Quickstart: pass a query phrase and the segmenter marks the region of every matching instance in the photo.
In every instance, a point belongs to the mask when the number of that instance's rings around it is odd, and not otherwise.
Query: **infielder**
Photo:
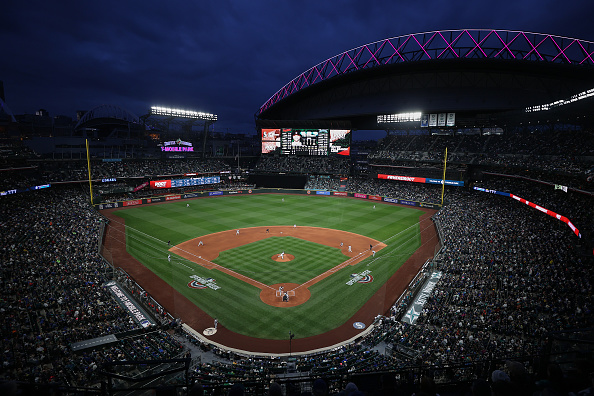
[[[240,232],[238,228],[236,231],[236,235],[239,235]]]
[[[351,245],[349,245],[348,248],[348,252],[352,252]]]
[[[203,246],[204,245],[202,240],[200,240],[198,246]]]

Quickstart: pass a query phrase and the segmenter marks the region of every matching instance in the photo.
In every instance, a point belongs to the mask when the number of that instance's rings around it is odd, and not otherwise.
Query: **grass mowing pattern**
[[[286,339],[289,328],[299,338],[320,334],[339,326],[347,320],[371,297],[420,245],[418,218],[424,213],[419,210],[348,198],[295,195],[262,194],[262,195],[229,196],[174,202],[160,205],[135,207],[115,212],[126,220],[126,238],[128,252],[159,276],[227,328],[238,333],[269,339]],[[257,226],[290,225],[294,224],[343,230],[371,237],[389,245],[372,257],[354,266],[349,266],[310,287],[311,297],[304,305],[288,308],[276,308],[263,303],[259,297],[260,289],[216,270],[207,270],[176,255],[171,254],[171,262],[167,261],[168,240],[173,245],[204,235],[225,230]],[[323,271],[319,268],[313,276],[306,274],[310,267],[298,268],[293,274],[279,271],[279,266],[291,263],[277,263],[270,259],[271,255],[280,253],[280,239],[290,244],[284,252],[289,253],[295,238],[285,237],[271,238],[272,245],[256,243],[225,252],[219,258],[230,268],[257,273],[259,277],[243,274],[267,284],[286,282],[302,283]],[[219,290],[205,289],[198,290],[187,287],[192,275],[216,279]],[[337,254],[320,250],[317,266],[332,266],[335,255],[341,263],[347,258],[337,249],[326,247]],[[374,283],[346,285],[352,273],[359,273],[367,269],[372,271]],[[244,249],[264,252],[264,257],[253,252],[256,262],[248,261]],[[308,244],[296,257],[306,254],[313,243],[299,240]],[[269,268],[261,264],[270,262]]]
[[[260,241],[222,252],[214,262],[225,267],[268,285],[280,283],[295,283],[302,284],[320,274],[349,259],[349,257],[341,253],[340,249],[314,243],[297,238],[275,236]],[[289,262],[275,262],[271,257],[283,252],[294,255],[295,259]]]

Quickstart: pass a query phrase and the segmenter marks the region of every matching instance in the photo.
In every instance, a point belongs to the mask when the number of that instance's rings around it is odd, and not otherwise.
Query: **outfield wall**
[[[326,196],[336,196],[347,197],[398,204],[416,207],[420,207],[440,210],[441,205],[433,203],[405,200],[395,198],[376,195],[337,191],[319,190],[292,189],[272,188],[260,188],[258,189],[226,190],[210,191],[205,191],[189,193],[171,194],[160,196],[97,204],[94,205],[97,210],[120,208],[136,206],[146,204],[150,204],[195,198],[212,197],[227,195],[266,194],[274,193],[281,194],[296,194]]]

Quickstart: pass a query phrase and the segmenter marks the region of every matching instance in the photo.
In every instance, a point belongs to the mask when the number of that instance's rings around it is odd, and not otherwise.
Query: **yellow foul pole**
[[[442,185],[441,202],[441,206],[443,206],[444,193],[445,185],[446,170],[447,160],[447,146],[445,150],[444,163],[443,172]]]
[[[86,143],[87,159],[88,170],[89,184],[90,191],[91,203],[93,206],[93,195],[91,177],[90,158],[89,150],[89,146],[88,139],[86,139]]]

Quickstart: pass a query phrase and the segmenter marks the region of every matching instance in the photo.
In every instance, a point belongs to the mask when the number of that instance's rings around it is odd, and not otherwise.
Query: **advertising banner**
[[[171,188],[171,180],[159,180],[157,181],[150,181],[150,188],[152,189],[167,188]]]
[[[381,201],[383,197],[374,195],[370,195],[369,194],[368,199],[372,200]]]
[[[169,195],[164,197],[166,201],[177,200],[181,199],[181,196],[179,195]]]
[[[508,196],[535,209],[552,217],[554,217],[568,225],[572,231],[577,237],[581,238],[581,234],[579,230],[572,223],[567,217],[558,214],[541,206],[527,200],[511,193],[500,192],[495,190],[481,188],[479,187],[472,188],[477,191],[485,192],[499,195]]]
[[[318,191],[320,190],[316,191],[316,195],[331,195],[330,191]]]
[[[426,182],[426,179],[424,178],[408,176],[391,175],[383,174],[378,174],[378,179],[394,180],[401,181],[413,182],[424,183]]]
[[[146,312],[139,306],[133,300],[124,289],[120,288],[115,281],[110,281],[105,285],[107,288],[113,295],[117,301],[130,315],[135,321],[143,327],[147,327],[156,324]]]
[[[430,296],[432,291],[441,277],[442,273],[438,271],[431,274],[431,278],[427,280],[421,291],[417,296],[402,319],[402,322],[414,324],[421,313],[424,306]]]
[[[122,203],[124,207],[131,206],[141,205],[142,204],[142,200],[140,199],[135,200],[125,201]]]
[[[364,194],[355,193],[354,196],[356,198],[365,198],[365,199],[368,197],[366,196],[368,195]]]
[[[150,184],[148,182],[144,182],[146,183],[143,183],[133,189],[133,192],[136,192],[144,188]]]

